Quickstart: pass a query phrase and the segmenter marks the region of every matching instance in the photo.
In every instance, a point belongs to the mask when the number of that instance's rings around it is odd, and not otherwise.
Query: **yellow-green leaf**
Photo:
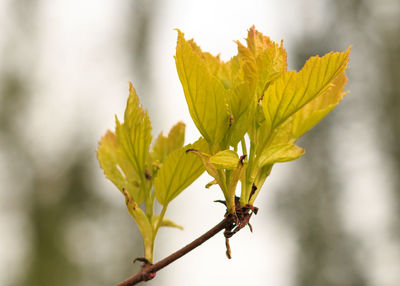
[[[212,176],[221,188],[224,193],[226,189],[225,178],[225,173],[221,171],[223,170],[218,170],[215,165],[210,162],[211,155],[201,151],[195,148],[189,149],[189,150],[191,154],[192,153],[198,156],[201,160],[205,169],[210,176]]]
[[[238,41],[238,54],[241,65],[243,67],[244,75],[248,82],[251,82],[255,89],[258,98],[262,98],[261,97],[268,84],[280,76],[285,71],[287,66],[286,59],[286,52],[281,43],[280,45],[270,40],[270,38],[257,31],[254,26],[249,29],[246,41],[247,43],[247,48]]]
[[[231,150],[224,150],[217,153],[209,158],[209,162],[214,165],[217,169],[225,169],[232,170],[236,168],[238,164],[239,160],[239,157],[237,153]]]
[[[184,144],[185,132],[185,125],[183,122],[179,122],[172,127],[167,137],[161,133],[156,140],[153,146],[151,154],[153,160],[158,160],[161,164],[169,154],[177,149],[181,148]]]
[[[276,145],[268,147],[263,151],[258,159],[259,164],[259,168],[260,168],[266,165],[271,165],[275,163],[281,162],[285,162],[294,160],[302,156],[305,152],[305,150],[293,144],[279,144],[281,145]]]
[[[347,78],[344,72],[342,72],[333,80],[329,88],[322,94],[306,105],[295,114],[293,124],[292,137],[296,139],[303,135],[306,132],[313,127],[335,107],[342,99],[346,93],[343,90],[347,82]]]
[[[130,162],[141,180],[141,185],[145,190],[144,181],[145,183],[146,164],[149,151],[149,147],[152,139],[151,133],[151,123],[148,115],[146,111],[142,109],[135,90],[130,82],[129,87],[129,92],[130,92],[124,116],[124,123],[120,123],[116,117],[116,132],[118,145],[121,151]]]
[[[104,136],[100,140],[98,149],[97,150],[97,154],[100,165],[103,170],[105,175],[109,180],[113,182],[116,187],[122,191],[123,188],[126,188],[126,181],[124,176],[121,171],[122,171],[118,165],[120,156],[117,143],[115,134],[112,131],[108,130]]]
[[[237,153],[231,150],[227,150],[221,151],[214,155],[213,157],[208,154],[194,149],[190,151],[192,152],[200,157],[208,174],[212,176],[216,180],[214,180],[206,185],[206,188],[208,188],[212,185],[218,183],[223,193],[226,200],[226,205],[229,212],[232,213],[235,211],[235,195],[236,187],[241,175],[244,164],[244,158],[247,156],[238,157]]]
[[[194,148],[200,150],[205,150],[207,147],[207,142],[202,138],[192,144],[188,145],[175,151],[168,155],[159,171],[158,172],[154,182],[155,184],[155,194],[158,201],[164,206],[165,206],[186,188],[204,172],[204,167],[200,159],[196,155],[186,150]]]
[[[130,195],[134,198],[136,202],[141,203],[144,199],[144,193],[139,190],[140,180],[137,174],[131,165],[130,160],[123,156],[118,146],[116,135],[112,132],[108,130],[99,143],[97,154],[100,165],[108,179],[113,182],[116,187],[122,192],[123,189],[126,189]]]
[[[310,58],[300,72],[292,71],[286,73],[271,84],[264,94],[262,102],[263,109],[266,121],[266,132],[271,133],[289,120],[293,120],[293,132],[292,137],[296,139],[312,127],[336,105],[342,99],[344,95],[342,91],[346,82],[345,69],[346,69],[350,50],[342,53],[330,53],[321,58],[317,56]]]
[[[234,84],[227,92],[227,99],[229,108],[230,118],[230,123],[229,128],[227,134],[227,141],[230,146],[236,147],[238,143],[243,137],[247,130],[251,122],[256,106],[256,98],[254,93],[251,89],[249,83],[245,82],[240,83],[242,84]]]
[[[175,60],[179,77],[182,84],[191,117],[200,132],[203,136],[212,146],[216,146],[220,145],[224,137],[229,124],[229,120],[225,103],[225,96],[226,90],[220,79],[214,75],[217,65],[214,58],[202,53],[199,47],[194,45],[194,41],[186,41],[183,33],[178,30],[178,37]]]

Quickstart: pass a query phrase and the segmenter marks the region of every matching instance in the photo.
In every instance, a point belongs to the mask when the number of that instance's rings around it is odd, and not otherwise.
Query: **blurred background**
[[[256,203],[261,210],[252,220],[254,234],[245,229],[231,239],[233,260],[226,260],[223,235],[219,235],[159,273],[148,285],[262,285],[297,286],[324,285],[351,286],[400,286],[400,2],[396,0],[330,0],[232,1],[84,0],[1,0],[0,5],[0,285],[59,285],[112,285],[135,273],[141,265],[132,263],[133,258],[143,255],[138,229],[126,210],[123,196],[103,175],[96,158],[97,143],[106,130],[114,128],[114,114],[122,116],[128,94],[128,82],[132,81],[153,122],[153,138],[180,120],[187,123],[186,143],[193,142],[199,135],[190,119],[174,63],[177,28],[196,41],[202,48],[227,60],[236,53],[235,40],[244,40],[251,25],[278,42],[282,39],[288,52],[289,69],[300,69],[307,58],[315,54],[322,55],[332,50],[343,51],[352,44],[347,97],[333,112],[298,143],[307,150],[307,155],[293,163],[276,165]],[[186,244],[217,223],[225,213],[223,207],[211,202],[222,197],[217,189],[205,190],[208,177],[204,175],[172,204],[166,215],[184,226],[186,230],[162,229],[156,242],[155,257],[156,261]]]

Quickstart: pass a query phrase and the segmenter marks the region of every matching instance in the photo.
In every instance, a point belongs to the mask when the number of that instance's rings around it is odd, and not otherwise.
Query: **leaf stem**
[[[241,144],[242,152],[243,154],[241,155],[247,155],[247,148],[244,136],[241,140]]]
[[[244,189],[242,186],[240,201],[240,206],[244,206],[248,203],[252,185],[254,178],[252,178],[252,172],[254,167],[255,153],[255,144],[250,139],[250,148],[248,156],[249,160],[246,169],[245,180],[246,181],[241,183],[244,184]]]
[[[164,205],[160,214],[159,219],[157,223],[156,227],[154,231],[154,235],[153,240],[154,242],[157,233],[164,217],[167,209],[167,204],[165,207]]]

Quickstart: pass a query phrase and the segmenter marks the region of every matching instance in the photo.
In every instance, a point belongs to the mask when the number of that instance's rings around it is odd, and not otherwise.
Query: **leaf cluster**
[[[192,119],[209,146],[210,153],[194,151],[202,160],[206,170],[214,179],[209,185],[218,184],[224,194],[229,212],[235,213],[235,199],[237,183],[241,182],[240,206],[252,205],[275,163],[295,160],[304,154],[304,149],[295,145],[296,140],[316,124],[340,102],[344,95],[343,89],[347,80],[345,73],[349,57],[350,49],[342,53],[330,53],[322,57],[317,56],[310,58],[299,72],[287,70],[286,52],[281,43],[277,44],[256,30],[253,25],[248,32],[245,45],[237,41],[238,53],[227,62],[221,61],[219,57],[202,51],[193,40],[185,40],[183,33],[178,30],[178,40],[175,60],[179,76]]]
[[[187,40],[179,29],[175,60],[178,73],[191,116],[202,137],[192,144],[184,146],[185,124],[178,122],[165,137],[162,132],[152,144],[151,122],[147,113],[141,106],[135,90],[131,83],[123,123],[116,118],[116,132],[108,131],[100,141],[98,151],[98,159],[105,174],[124,195],[129,212],[135,220],[144,239],[145,257],[151,264],[153,257],[154,241],[160,226],[181,227],[165,217],[168,205],[175,198],[205,171],[213,178],[207,186],[218,185],[224,195],[228,213],[236,214],[236,189],[240,182],[240,207],[252,206],[274,164],[294,160],[302,156],[306,151],[295,144],[296,140],[314,126],[340,102],[345,94],[343,90],[347,80],[345,72],[349,58],[350,48],[344,52],[332,52],[322,57],[316,56],[309,59],[300,71],[287,71],[287,55],[282,43],[276,43],[256,30],[254,26],[249,29],[245,44],[236,41],[238,54],[225,62],[207,52],[203,52],[193,40]],[[155,199],[163,207],[160,214],[154,214]]]
[[[150,263],[153,258],[154,241],[159,228],[165,226],[183,228],[164,216],[168,205],[173,199],[204,172],[204,167],[196,155],[185,152],[189,149],[195,148],[203,151],[207,146],[205,140],[201,138],[194,143],[184,146],[185,124],[181,122],[172,127],[167,137],[161,133],[150,147],[152,141],[151,124],[148,114],[141,106],[134,87],[130,83],[129,88],[129,96],[122,124],[116,117],[116,129],[115,133],[109,130],[100,141],[98,151],[98,159],[106,177],[122,192],[125,197],[127,207],[129,212],[135,220],[144,240],[145,257]],[[163,208],[159,215],[154,214],[154,203],[156,198]]]

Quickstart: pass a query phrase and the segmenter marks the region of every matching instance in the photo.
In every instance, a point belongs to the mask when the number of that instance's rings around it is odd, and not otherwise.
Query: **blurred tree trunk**
[[[306,136],[298,145],[306,147],[307,155],[298,162],[298,168],[289,175],[290,181],[282,187],[282,192],[278,197],[277,206],[279,211],[288,223],[293,232],[298,244],[295,285],[303,286],[322,285],[353,286],[367,285],[367,274],[363,272],[356,255],[356,242],[345,230],[339,205],[344,178],[338,177],[337,169],[341,167],[334,161],[335,151],[335,135],[334,131],[335,119],[341,111],[335,110]],[[320,28],[318,33],[313,32],[309,33],[305,32],[302,39],[294,50],[297,54],[297,69],[301,68],[307,58],[315,54],[322,55],[332,50],[343,50],[347,46],[341,46],[349,35],[355,36],[354,32],[363,29],[365,23],[360,15],[367,4],[360,0],[342,1],[333,1],[327,1],[329,7],[324,19],[329,22],[324,25],[325,29]],[[312,12],[305,17],[311,18],[315,16]],[[306,6],[304,11],[314,11]],[[366,35],[357,33],[358,38]],[[309,6],[313,5],[313,1],[308,1]],[[346,104],[355,104],[348,100]],[[352,40],[359,43],[357,38]]]
[[[389,161],[388,163],[393,180],[393,188],[395,200],[395,205],[397,212],[395,219],[394,231],[397,233],[398,239],[400,241],[400,153],[400,35],[400,6],[397,1],[397,9],[387,11],[389,15],[385,15],[382,20],[379,30],[381,36],[380,41],[377,47],[377,56],[382,59],[381,73],[383,74],[381,81],[381,92],[378,96],[383,100],[383,112],[379,128],[380,136],[380,141]]]
[[[359,286],[366,285],[364,276],[356,262],[354,243],[343,230],[342,217],[337,205],[340,194],[341,185],[336,177],[334,168],[338,168],[333,163],[331,151],[332,136],[330,127],[334,120],[331,115],[330,120],[326,120],[317,127],[301,142],[299,146],[306,146],[308,156],[299,161],[299,171],[289,174],[290,181],[286,184],[278,198],[278,205],[279,211],[284,217],[292,231],[298,246],[298,251],[296,263],[296,270],[295,285],[304,286],[320,285]]]

